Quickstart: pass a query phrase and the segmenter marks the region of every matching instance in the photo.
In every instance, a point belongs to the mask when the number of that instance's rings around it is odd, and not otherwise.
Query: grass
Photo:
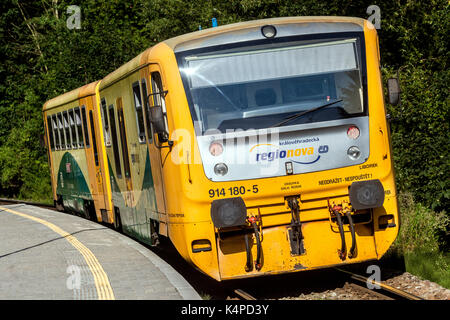
[[[435,252],[431,252],[413,251],[415,252],[406,253],[404,256],[406,271],[419,277],[425,279],[435,282],[444,287],[450,289],[450,253]]]
[[[411,194],[402,192],[399,196],[399,203],[401,219],[401,225],[399,234],[390,251],[391,254],[398,256],[403,256],[406,271],[419,277],[425,279],[435,282],[446,288],[450,289],[450,253],[447,251],[443,252],[440,248],[448,248],[448,244],[443,242],[440,236],[448,232],[450,224],[450,218],[446,212],[436,212],[424,206],[419,203],[415,203]]]

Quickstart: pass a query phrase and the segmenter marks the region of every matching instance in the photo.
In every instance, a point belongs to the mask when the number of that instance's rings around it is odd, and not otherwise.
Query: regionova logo
[[[269,162],[273,161],[277,159],[285,159],[291,161],[295,163],[307,165],[315,163],[319,161],[321,157],[321,154],[327,153],[329,149],[328,145],[322,145],[318,147],[310,146],[305,146],[299,147],[293,146],[288,149],[282,149],[278,146],[273,144],[267,143],[265,144],[258,144],[254,146],[250,149],[250,153],[254,154],[255,159],[257,163]],[[280,142],[280,145],[286,145],[286,143]]]

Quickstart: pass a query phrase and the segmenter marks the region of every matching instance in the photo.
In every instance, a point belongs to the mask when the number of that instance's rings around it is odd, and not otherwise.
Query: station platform
[[[185,279],[163,260],[150,250],[137,242],[103,225],[72,215],[25,204],[0,205],[0,300],[201,300],[200,296]]]

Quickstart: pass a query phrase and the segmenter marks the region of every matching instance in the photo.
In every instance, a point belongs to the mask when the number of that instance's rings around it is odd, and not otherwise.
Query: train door
[[[157,135],[153,134],[153,130],[150,121],[150,108],[155,106],[164,104],[163,108],[165,109],[165,104],[163,92],[163,87],[161,79],[161,71],[159,65],[155,64],[151,64],[149,68],[144,70],[142,76],[141,83],[144,97],[150,97],[146,102],[146,111],[145,109],[148,139],[148,147],[153,177],[158,213],[159,229],[159,233],[165,236],[168,236],[168,221],[166,209],[166,202],[164,189],[164,179],[162,171],[163,164],[159,138]]]
[[[124,175],[127,192],[126,190],[126,202],[128,207],[132,208],[134,203],[133,194],[133,187],[132,183],[130,163],[129,159],[128,144],[125,127],[125,123],[123,107],[122,98],[120,97],[116,99],[118,123],[119,135],[121,143],[124,171]]]
[[[89,113],[89,127],[92,139],[92,146],[93,154],[95,169],[95,181],[97,185],[98,196],[95,200],[96,202],[96,206],[97,211],[101,214],[102,221],[108,222],[108,219],[105,213],[106,213],[107,193],[106,195],[101,165],[101,157],[100,159],[102,153],[101,148],[101,144],[97,141],[101,141],[100,136],[99,128],[94,124],[99,123],[96,119],[96,114],[94,110],[90,108]]]
[[[81,129],[80,120],[82,123],[82,127],[84,128],[84,132],[86,156],[88,167],[90,185],[92,192],[93,203],[86,203],[86,207],[85,210],[89,211],[90,218],[94,219],[94,214],[99,221],[104,219],[101,213],[105,208],[105,194],[99,158],[100,154],[98,142],[98,134],[96,131],[93,105],[95,102],[93,97],[87,97],[84,102],[84,104],[79,111],[75,110],[75,122],[77,127]]]

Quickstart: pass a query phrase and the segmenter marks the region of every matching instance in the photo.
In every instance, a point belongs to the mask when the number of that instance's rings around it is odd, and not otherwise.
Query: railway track
[[[345,286],[353,291],[354,291],[369,295],[377,300],[424,300],[423,298],[393,287],[386,284],[360,275],[349,271],[338,268],[333,268],[345,277],[347,281]],[[243,300],[264,300],[264,298],[260,299],[254,297],[254,295],[247,292],[242,289],[234,289],[233,292],[234,299]],[[374,289],[368,288],[368,284],[374,285]]]
[[[398,289],[383,283],[354,273],[349,271],[338,268],[334,269],[347,275],[352,282],[350,285],[355,288],[359,290],[365,291],[382,299],[389,300],[425,300],[422,298],[404,291]],[[369,289],[366,284],[370,284],[377,287],[377,289]]]
[[[257,300],[256,298],[246,292],[241,289],[235,289],[234,292],[237,295],[242,299],[240,300]]]

